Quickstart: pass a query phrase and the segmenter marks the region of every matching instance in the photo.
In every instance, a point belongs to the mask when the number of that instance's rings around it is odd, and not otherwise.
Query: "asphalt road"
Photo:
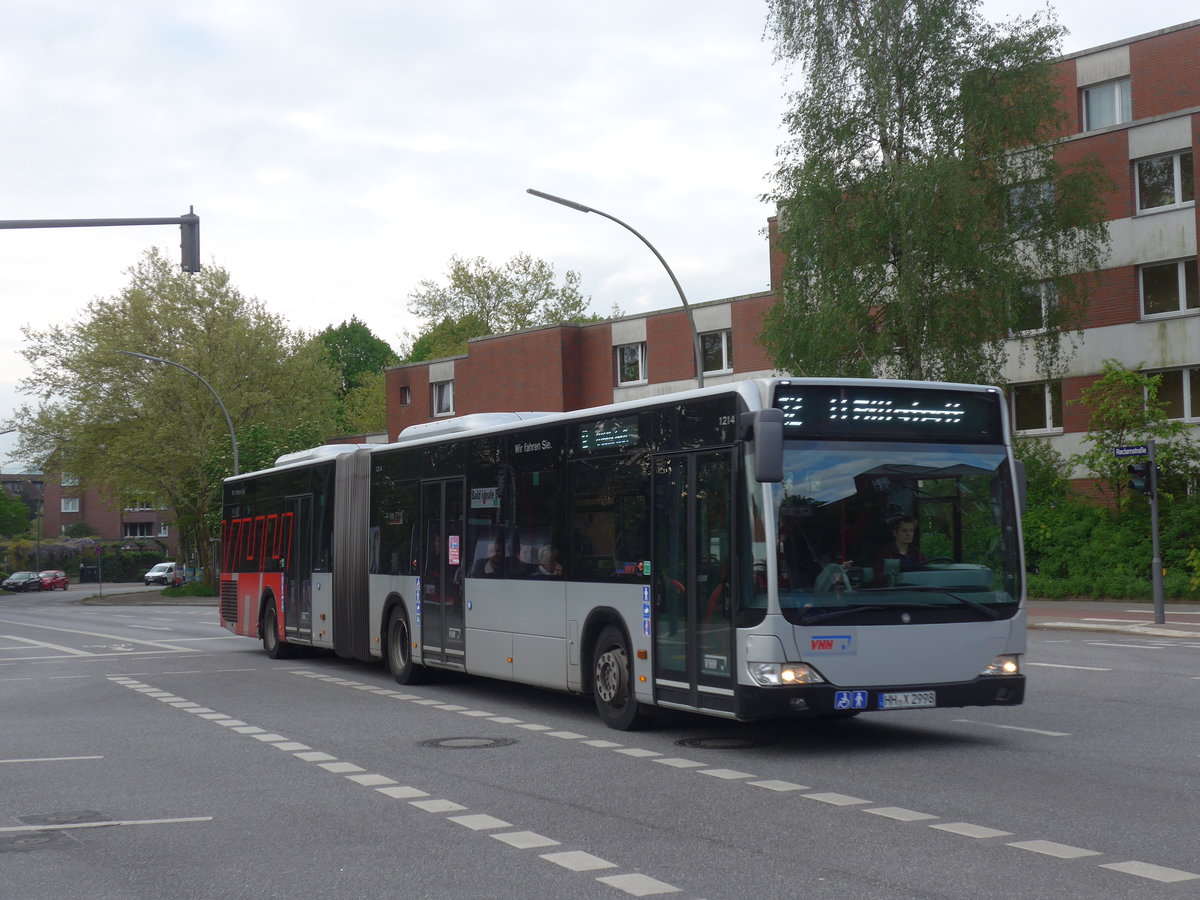
[[[1195,836],[1195,780],[1200,766],[1200,681],[1194,663],[1200,639],[1046,630],[1031,632],[1028,702],[1016,709],[919,710],[872,714],[841,723],[732,723],[680,715],[665,715],[653,730],[630,734],[605,730],[585,698],[461,677],[411,689],[395,685],[382,668],[318,656],[271,662],[256,643],[220,630],[212,606],[80,606],[70,594],[0,598],[0,898],[435,897],[555,898],[627,896],[885,898],[1180,898],[1200,896],[1200,843]]]

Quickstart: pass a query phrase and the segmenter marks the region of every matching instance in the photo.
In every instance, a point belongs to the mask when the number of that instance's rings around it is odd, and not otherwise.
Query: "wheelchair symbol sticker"
[[[868,703],[868,691],[836,691],[834,697],[834,710],[854,710],[867,709]]]

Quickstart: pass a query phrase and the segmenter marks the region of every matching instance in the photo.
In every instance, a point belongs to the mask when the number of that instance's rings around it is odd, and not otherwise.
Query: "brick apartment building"
[[[1010,387],[1017,434],[1046,437],[1066,456],[1079,450],[1089,413],[1071,402],[1096,378],[1107,358],[1163,376],[1160,393],[1173,418],[1200,424],[1200,289],[1197,284],[1197,223],[1194,146],[1200,131],[1200,19],[1056,59],[1053,70],[1070,124],[1057,151],[1064,161],[1094,153],[1117,185],[1106,204],[1111,241],[1110,255],[1092,291],[1082,346],[1061,382],[1040,381],[1031,359],[1021,364],[1015,337],[1003,377]],[[695,363],[687,317],[680,307],[590,324],[546,327],[471,340],[464,356],[397,366],[387,372],[388,434],[392,440],[406,426],[448,416],[511,410],[563,411],[665,393],[695,386]],[[777,220],[769,220],[767,256],[771,290],[692,305],[702,342],[706,385],[773,373],[758,340],[763,313],[777,298],[785,263],[775,248]]]
[[[42,540],[60,537],[73,523],[86,522],[96,533],[96,539],[105,542],[119,542],[130,547],[161,548],[165,556],[178,558],[180,536],[174,525],[174,516],[171,510],[159,506],[154,500],[148,499],[135,507],[121,508],[96,488],[79,486],[66,479],[38,474],[3,474],[3,488],[12,495],[22,497],[35,508],[41,502],[43,511],[41,529]]]

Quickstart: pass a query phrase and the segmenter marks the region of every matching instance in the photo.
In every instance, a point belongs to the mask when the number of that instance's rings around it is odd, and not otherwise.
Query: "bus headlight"
[[[1004,676],[1019,675],[1021,671],[1021,654],[1003,654],[997,656],[979,673],[984,676]]]
[[[825,679],[812,667],[803,663],[752,663],[747,663],[750,676],[758,684],[764,686],[784,686],[823,683]]]

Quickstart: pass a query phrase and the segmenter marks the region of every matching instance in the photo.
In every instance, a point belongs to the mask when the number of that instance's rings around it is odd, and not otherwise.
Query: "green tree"
[[[385,431],[387,427],[386,414],[386,372],[381,371],[363,374],[359,384],[346,394],[343,401],[343,420],[348,433],[357,434],[366,434]]]
[[[781,300],[766,316],[763,339],[778,368],[799,374],[907,377],[998,382],[1010,333],[1031,332],[1020,352],[1031,352],[1047,377],[1061,370],[1074,348],[1084,312],[1088,279],[1075,275],[1099,269],[1108,242],[1101,199],[1109,184],[1096,159],[1067,165],[1056,162],[1053,148],[1063,120],[1048,62],[1060,45],[1062,30],[1049,14],[992,26],[977,13],[980,0],[934,0],[917,4],[901,0],[768,0],[767,34],[775,41],[777,58],[799,66],[804,82],[785,118],[792,140],[783,147],[770,196],[779,209],[780,241],[789,261]]]
[[[27,504],[20,499],[11,495],[7,490],[0,490],[0,535],[11,536],[27,532],[31,521],[30,510]]]
[[[596,321],[599,317],[587,312],[590,299],[580,292],[580,275],[573,271],[567,271],[561,284],[557,284],[553,265],[525,254],[519,254],[498,267],[479,257],[468,259],[451,256],[445,282],[423,281],[409,295],[409,311],[424,321],[423,329],[414,340],[405,361],[418,361],[466,353],[466,342],[473,337],[509,332],[542,325]]]
[[[1157,398],[1161,376],[1143,374],[1139,368],[1127,369],[1114,359],[1105,360],[1100,377],[1071,402],[1086,407],[1090,413],[1087,431],[1082,443],[1088,448],[1071,459],[1073,464],[1083,465],[1102,491],[1110,495],[1118,505],[1126,493],[1129,459],[1118,459],[1113,452],[1115,447],[1142,444],[1154,439],[1161,489],[1167,493],[1184,491],[1195,483],[1200,467],[1200,454],[1190,436],[1190,429],[1180,421],[1168,419],[1165,404]]]
[[[317,335],[317,339],[324,345],[330,364],[340,379],[339,394],[340,404],[338,414],[340,427],[345,431],[376,430],[383,427],[385,410],[381,376],[385,368],[399,361],[389,344],[376,335],[355,316],[336,327],[330,326]],[[360,428],[359,424],[365,420],[379,423],[367,429]],[[349,408],[352,404],[355,409],[353,425]],[[372,414],[366,414],[368,409],[372,409]],[[357,394],[354,400],[349,399]]]
[[[239,438],[259,427],[278,434],[301,431],[306,442],[333,432],[337,385],[320,344],[288,328],[283,320],[235,289],[226,270],[213,266],[188,276],[156,250],[150,250],[129,271],[130,283],[118,296],[91,301],[76,320],[41,330],[23,328],[30,373],[20,388],[37,399],[36,407],[24,406],[14,418],[22,424],[16,455],[48,472],[71,472],[82,485],[100,488],[119,504],[155,497],[174,509],[179,529],[190,538],[202,566],[210,567],[211,510],[222,478],[232,472],[231,440],[223,413],[204,384],[183,370],[122,355],[119,351],[135,351],[171,360],[202,375],[222,399]],[[247,451],[241,470],[256,467]]]

